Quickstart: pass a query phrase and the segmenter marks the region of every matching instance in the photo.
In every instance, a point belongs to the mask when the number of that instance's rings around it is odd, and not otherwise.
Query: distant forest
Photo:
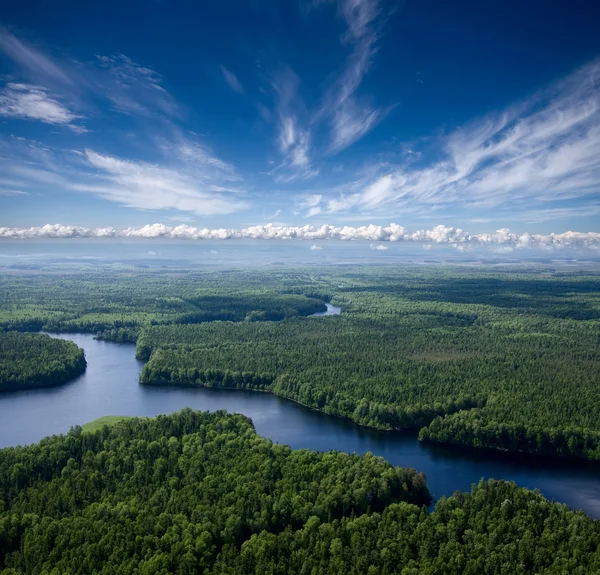
[[[474,268],[337,266],[330,268],[247,270],[225,272],[169,271],[127,272],[106,270],[83,274],[0,275],[0,330],[83,331],[108,340],[136,342],[138,357],[148,361],[141,375],[141,384],[226,387],[268,391],[334,415],[346,417],[364,425],[388,430],[419,429],[420,439],[505,450],[600,459],[600,276],[530,271],[499,271]],[[342,306],[341,316],[305,317],[325,309],[325,301]]]

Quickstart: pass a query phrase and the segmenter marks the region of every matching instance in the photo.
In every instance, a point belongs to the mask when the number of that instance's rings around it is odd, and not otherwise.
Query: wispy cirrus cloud
[[[163,114],[169,117],[179,117],[181,113],[180,106],[170,94],[162,87],[162,77],[157,72],[150,68],[139,64],[122,54],[118,54],[111,56],[96,56],[101,68],[108,76],[97,75],[95,79],[103,95],[111,101],[115,110],[127,114],[142,114],[147,115],[155,113]]]
[[[5,27],[0,26],[0,50],[8,57],[30,74],[36,77],[36,79],[42,78],[49,82],[69,85],[73,85],[73,80],[70,75],[63,70],[53,59],[47,56],[41,51],[26,43],[19,39]]]
[[[561,209],[554,204],[571,200],[594,200],[600,189],[600,60],[586,65],[565,79],[502,112],[482,118],[429,142],[439,160],[425,164],[418,154],[412,155],[406,162],[394,165],[384,164],[373,166],[374,175],[359,177],[339,187],[336,194],[324,194],[318,206],[321,214],[345,213],[380,214],[401,213],[406,209],[418,209],[424,212],[437,209],[484,210],[520,206],[520,210]]]
[[[304,107],[298,96],[298,79],[292,70],[288,68],[280,74],[273,83],[278,99],[277,112],[278,124],[277,145],[283,161],[270,172],[276,183],[287,183],[297,180],[305,180],[315,176],[319,173],[312,165],[310,156],[311,150],[311,133],[306,122],[302,123],[299,117],[304,111]]]
[[[174,129],[169,139],[163,138],[157,138],[158,146],[166,157],[172,158],[184,164],[189,168],[195,168],[204,173],[220,174],[225,179],[229,181],[241,181],[242,178],[237,174],[234,165],[218,157],[209,146],[201,142],[192,134],[188,137],[181,130]]]
[[[347,30],[342,39],[343,43],[353,47],[343,70],[325,96],[319,116],[329,118],[331,137],[329,152],[336,153],[348,147],[367,133],[385,116],[389,109],[374,106],[365,98],[357,95],[360,86],[371,65],[377,49],[377,43],[386,20],[379,0],[338,0],[338,11],[346,22]]]
[[[81,124],[93,116],[107,117],[112,113],[125,114],[138,117],[136,154],[128,154],[121,145],[118,152],[100,151],[84,144],[73,150],[48,149],[33,142],[18,138],[5,138],[0,144],[0,168],[4,176],[15,184],[15,189],[32,190],[48,190],[55,189],[92,194],[128,207],[145,210],[173,209],[205,216],[233,213],[249,206],[240,184],[242,180],[233,165],[217,156],[206,142],[179,127],[185,110],[163,86],[163,78],[153,69],[139,64],[122,54],[101,56],[84,63],[63,58],[60,62],[20,39],[4,28],[0,28],[0,50],[12,60],[20,74],[37,83],[10,82],[0,89],[0,115],[38,121],[56,126],[61,125],[79,133],[87,131]]]
[[[145,209],[173,209],[192,212],[202,215],[230,214],[247,206],[246,202],[215,192],[210,183],[203,185],[195,180],[193,174],[144,162],[125,160],[117,157],[100,154],[92,150],[85,150],[85,158],[90,165],[98,170],[99,183],[91,186],[75,184],[74,189],[94,192],[105,198],[132,208]]]
[[[53,125],[65,125],[77,133],[82,133],[86,131],[84,127],[73,122],[81,119],[81,116],[77,115],[61,102],[47,90],[41,87],[17,83],[9,83],[0,90],[0,115],[7,117],[28,120],[34,120]]]
[[[2,142],[0,149],[0,171],[9,183],[19,183],[19,189],[26,192],[59,190],[91,194],[127,207],[144,210],[172,209],[204,216],[230,214],[249,207],[244,190],[239,189],[240,178],[227,163],[203,150],[202,162],[196,161],[189,162],[180,157],[181,140],[165,147],[160,163],[128,158],[91,149],[77,150],[50,150],[23,139],[11,138]],[[200,150],[201,144],[188,139],[185,145]]]
[[[20,38],[7,29],[0,27],[0,50],[14,65],[20,74],[26,81],[14,85],[28,85],[38,91],[35,95],[39,98],[45,94],[46,99],[51,99],[53,107],[62,106],[63,114],[67,112],[80,120],[91,114],[99,114],[98,104],[109,102],[113,111],[125,114],[137,114],[147,116],[158,114],[170,118],[180,118],[182,114],[181,107],[162,85],[162,77],[151,68],[139,64],[122,54],[106,55],[97,55],[94,59],[84,62],[73,60],[68,57],[56,58]]]
[[[298,200],[296,205],[299,210],[306,210],[305,217],[313,217],[321,213],[321,203],[323,198],[323,194],[310,194],[302,197]]]
[[[226,82],[233,91],[243,95],[244,89],[241,83],[236,75],[232,72],[223,66],[221,66],[221,70],[224,78]]]

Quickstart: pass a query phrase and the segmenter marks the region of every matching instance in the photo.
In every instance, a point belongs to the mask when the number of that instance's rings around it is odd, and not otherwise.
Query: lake
[[[62,334],[54,336],[73,341],[85,350],[88,366],[84,375],[63,386],[0,394],[0,447],[37,442],[44,436],[67,432],[71,425],[82,424],[105,415],[124,415],[149,416],[176,411],[185,407],[201,410],[225,410],[244,414],[252,419],[258,433],[295,449],[332,450],[362,453],[370,451],[397,465],[414,468],[426,473],[428,486],[435,498],[451,494],[456,490],[466,491],[483,477],[517,481],[520,486],[539,490],[547,497],[583,510],[592,517],[600,519],[600,465],[589,463],[450,447],[420,443],[414,434],[383,432],[360,427],[348,421],[323,414],[267,393],[216,389],[139,386],[138,377],[143,363],[135,359],[135,345],[96,341],[90,334]]]

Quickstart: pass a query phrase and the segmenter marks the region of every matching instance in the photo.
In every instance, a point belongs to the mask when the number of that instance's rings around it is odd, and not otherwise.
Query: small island
[[[10,391],[60,385],[82,374],[86,368],[86,361],[84,351],[71,341],[53,338],[44,334],[21,333],[14,331],[0,332],[0,393]]]

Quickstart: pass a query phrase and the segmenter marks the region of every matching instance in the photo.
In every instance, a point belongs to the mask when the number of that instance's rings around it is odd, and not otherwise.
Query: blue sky
[[[600,232],[600,6],[599,2],[513,1],[472,2],[347,0],[176,2],[98,1],[57,3],[22,0],[0,6],[0,226],[19,228],[49,224],[121,228],[155,223],[237,229],[269,223],[279,226],[353,226],[398,224],[412,230],[428,230],[440,225],[482,233],[504,228],[528,233]]]

